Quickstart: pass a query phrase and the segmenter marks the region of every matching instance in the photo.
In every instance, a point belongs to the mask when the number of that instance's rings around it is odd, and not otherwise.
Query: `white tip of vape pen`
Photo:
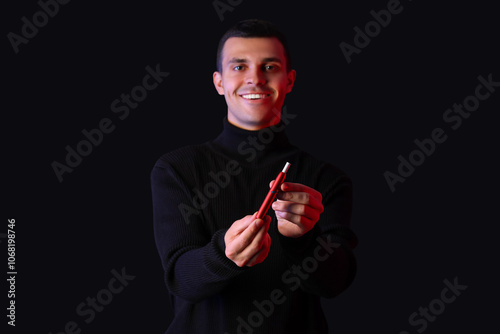
[[[290,165],[289,161],[288,163],[287,161],[282,171],[283,173],[287,173],[288,168],[289,170]]]

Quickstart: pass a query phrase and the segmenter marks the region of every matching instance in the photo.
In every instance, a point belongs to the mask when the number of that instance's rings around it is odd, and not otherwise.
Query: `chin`
[[[249,121],[256,124],[260,124],[266,126],[270,123],[274,123],[277,117],[279,120],[279,114],[278,116],[273,113],[263,113],[259,115],[252,115],[248,117],[248,121]]]
[[[279,118],[281,113],[281,110],[276,108],[270,108],[266,107],[268,108],[264,108],[256,110],[249,110],[247,111],[247,115],[251,118],[265,122],[272,120],[277,117]]]

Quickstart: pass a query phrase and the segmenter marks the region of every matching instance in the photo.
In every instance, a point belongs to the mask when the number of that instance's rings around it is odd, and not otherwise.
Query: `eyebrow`
[[[230,59],[228,63],[230,64],[235,63],[248,63],[248,60],[244,58],[239,58],[233,57],[235,58]],[[277,62],[281,64],[282,62],[280,58],[274,57],[267,57],[262,59],[263,62]]]

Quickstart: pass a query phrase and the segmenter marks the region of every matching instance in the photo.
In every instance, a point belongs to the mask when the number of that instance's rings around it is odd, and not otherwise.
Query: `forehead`
[[[223,49],[223,63],[227,63],[230,59],[237,58],[257,61],[261,59],[270,58],[279,58],[283,63],[286,61],[284,47],[278,39],[274,37],[260,37],[254,38],[232,37],[225,42]]]

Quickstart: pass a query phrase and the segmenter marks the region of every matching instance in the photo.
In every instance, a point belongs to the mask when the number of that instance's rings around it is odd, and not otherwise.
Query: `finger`
[[[256,232],[251,243],[247,246],[244,252],[253,253],[257,251],[257,250],[261,248],[264,238],[267,233],[269,228],[270,217],[268,216],[269,218],[263,219],[265,220],[259,219],[261,223],[259,230]]]
[[[243,219],[236,220],[230,228],[232,233],[236,236],[240,234],[247,229],[249,225],[253,223],[255,221],[257,212],[256,212],[252,215],[248,215],[242,218]]]
[[[320,201],[322,201],[322,197],[321,193],[314,189],[305,185],[299,183],[285,182],[281,184],[281,190],[284,192],[304,192],[308,193],[313,197],[317,198]]]
[[[262,263],[267,257],[270,251],[271,239],[269,235],[266,235],[263,244],[261,248],[250,260],[247,264],[247,266],[253,266],[257,264]]]
[[[260,263],[266,258],[267,258],[270,248],[271,243],[271,239],[269,235],[267,233],[264,238],[263,243],[259,251],[250,259],[246,265],[246,266],[250,267]]]
[[[308,232],[311,229],[306,226],[298,224],[290,223],[289,221],[285,220],[278,219],[278,224],[277,224],[279,232],[283,235],[289,237],[296,238],[301,236]]]
[[[242,249],[238,257],[239,259],[245,263],[249,263],[247,262],[254,257],[261,249],[265,240],[267,233],[267,229],[265,225],[263,225],[254,237],[251,243],[247,245],[244,249]]]
[[[238,253],[242,253],[254,240],[257,235],[264,225],[264,221],[261,219],[254,219],[250,225],[248,225],[246,229],[233,239],[233,245],[234,251]]]
[[[323,212],[324,208],[321,200],[307,192],[296,192],[279,192],[277,196],[278,200],[292,202],[307,205],[322,212]]]
[[[319,218],[319,213],[317,216],[312,214],[308,216],[304,215],[296,214],[291,212],[283,211],[276,211],[276,215],[278,218],[278,220],[285,220],[296,225],[305,226],[309,226],[314,224]]]
[[[318,207],[313,207],[308,205],[287,201],[278,200],[272,204],[272,208],[278,216],[284,218],[278,213],[287,213],[304,216],[314,221],[318,220],[320,215],[323,211],[323,206],[321,205]]]
[[[262,242],[262,236],[266,228],[262,219],[255,219],[252,223],[243,233],[237,236],[232,240],[226,243],[225,255],[240,267],[245,266],[250,258],[255,254],[256,250],[260,247],[260,243]],[[261,235],[259,239],[259,234]]]

